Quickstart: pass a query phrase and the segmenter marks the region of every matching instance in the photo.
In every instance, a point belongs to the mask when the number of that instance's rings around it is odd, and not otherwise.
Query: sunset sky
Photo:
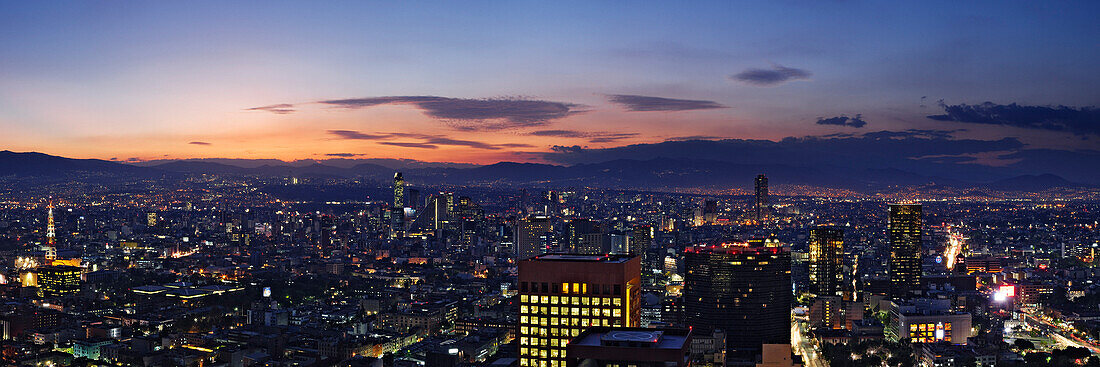
[[[587,1],[505,2],[335,2],[319,8],[315,2],[38,2],[5,1],[0,10],[0,148],[75,157],[126,160],[181,158],[236,158],[319,159],[336,157],[395,158],[453,162],[542,161],[540,154],[574,146],[593,149],[685,139],[765,139],[912,130],[946,131],[947,139],[1017,139],[1030,148],[1100,150],[1100,122],[1096,108],[1100,99],[1100,2],[899,2],[817,1],[652,3]]]

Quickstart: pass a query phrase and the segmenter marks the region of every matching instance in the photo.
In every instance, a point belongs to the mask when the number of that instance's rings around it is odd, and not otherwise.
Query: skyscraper
[[[810,291],[819,296],[842,296],[845,289],[843,270],[843,229],[835,226],[821,226],[810,229],[809,257],[809,267]]]
[[[770,213],[770,205],[768,187],[768,178],[763,174],[758,174],[754,180],[755,196],[755,218],[757,221],[761,221],[767,218]]]
[[[643,263],[644,261],[644,255],[646,251],[652,244],[654,236],[654,229],[651,225],[643,224],[634,227],[630,237],[629,254],[639,256],[643,256]]]
[[[516,253],[516,259],[521,260],[552,251],[549,247],[552,236],[552,224],[549,218],[545,216],[535,216],[533,215],[526,218],[517,220],[515,231],[516,235],[515,247]]]
[[[393,206],[397,208],[404,208],[405,204],[404,200],[406,183],[402,176],[401,172],[397,172],[394,177],[393,184],[394,198],[393,202]]]
[[[890,296],[897,298],[905,298],[920,290],[922,273],[921,262],[922,210],[921,204],[896,204],[889,204],[888,238],[890,249],[889,267],[888,271],[891,285]]]
[[[790,344],[790,310],[792,295],[789,248],[771,242],[754,244],[741,242],[715,245],[701,245],[689,247],[684,252],[686,274],[684,281],[683,294],[685,321],[698,335],[709,335],[719,328],[727,333],[727,355],[728,359],[751,358],[760,352],[763,344]]]
[[[389,211],[390,221],[390,238],[396,238],[403,237],[406,231],[405,224],[405,215],[404,211],[405,203],[404,197],[406,184],[400,172],[396,172],[394,177],[393,186],[394,195],[393,204]]]
[[[518,267],[520,307],[517,343],[519,350],[520,366],[566,367],[566,345],[588,327],[637,327],[640,319],[640,260],[637,256],[607,255],[603,256],[548,254],[520,261]]]

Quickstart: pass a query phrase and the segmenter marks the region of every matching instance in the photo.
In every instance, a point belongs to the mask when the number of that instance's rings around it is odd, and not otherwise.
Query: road
[[[1095,354],[1100,353],[1100,347],[1078,337],[1070,332],[1063,330],[1058,326],[1046,321],[1040,317],[1037,317],[1029,313],[1023,313],[1028,322],[1039,327],[1043,331],[1052,335],[1057,343],[1063,346],[1069,346],[1082,347],[1090,350]]]
[[[792,346],[794,353],[803,357],[803,362],[806,367],[828,367],[828,364],[824,362],[818,352],[814,349],[812,340],[804,331],[804,324],[796,319],[792,319],[791,331],[792,339]]]

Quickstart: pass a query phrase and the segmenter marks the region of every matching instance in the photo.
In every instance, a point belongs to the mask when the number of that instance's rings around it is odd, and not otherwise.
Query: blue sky
[[[952,138],[985,139],[1019,138],[1026,146],[1097,149],[1095,130],[1036,128],[1042,124],[1017,120],[974,122],[963,117],[935,120],[925,116],[945,114],[945,105],[1069,106],[1076,114],[1100,101],[1099,2],[873,2],[851,1],[703,2],[270,2],[26,2],[0,1],[0,128],[8,132],[0,141],[5,148],[83,157],[144,159],[206,157],[303,159],[334,153],[481,163],[527,157],[561,146],[599,148],[654,143],[685,136],[779,140],[783,137],[916,129],[953,130]],[[666,101],[657,109],[613,102],[611,94],[711,102],[721,108],[697,108]],[[430,107],[409,98],[365,106],[317,102],[396,96],[446,97]],[[454,114],[457,102],[491,99],[473,107],[505,110],[498,115]],[[551,116],[512,118],[507,110],[530,116],[527,108],[561,108],[569,111]],[[864,126],[818,124],[820,119],[859,116]],[[1087,109],[1068,124],[1097,124]],[[332,131],[356,131],[375,138],[348,138]],[[784,75],[790,80],[739,78],[733,76]],[[542,101],[556,104],[513,106],[516,100]],[[284,112],[250,108],[286,104]]]

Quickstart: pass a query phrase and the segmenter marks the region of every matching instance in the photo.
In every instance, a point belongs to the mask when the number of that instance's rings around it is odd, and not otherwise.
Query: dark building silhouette
[[[685,249],[684,258],[687,271],[684,282],[683,295],[685,322],[699,335],[709,335],[719,329],[727,333],[727,359],[751,358],[760,353],[763,344],[790,344],[790,308],[792,300],[792,289],[790,273],[791,261],[789,249],[776,242],[759,242],[755,244],[745,243],[728,243],[717,245],[699,245]]]
[[[922,271],[921,264],[922,210],[921,204],[889,204],[888,238],[889,239],[890,253],[888,274],[890,278],[891,287],[890,292],[891,297],[900,298],[906,298],[920,291]]]
[[[809,267],[810,291],[819,296],[842,296],[846,290],[843,272],[843,258],[844,254],[843,243],[843,229],[835,226],[820,226],[810,230],[809,256]]]
[[[754,179],[755,197],[755,219],[759,221],[766,219],[769,215],[771,206],[770,204],[768,184],[768,179],[764,174],[760,174]]]

